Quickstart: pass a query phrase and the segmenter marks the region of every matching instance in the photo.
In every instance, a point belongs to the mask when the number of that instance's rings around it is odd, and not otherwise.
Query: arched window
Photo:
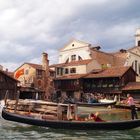
[[[40,80],[38,80],[38,86],[41,87],[42,83],[42,81]]]
[[[78,56],[78,60],[82,60],[81,56]]]
[[[65,63],[68,63],[69,62],[69,58],[68,58]]]
[[[140,46],[140,39],[138,42],[138,46]]]
[[[140,46],[140,39],[138,42],[138,46]]]
[[[135,72],[137,73],[138,72],[137,69],[137,60],[135,60]]]
[[[139,75],[140,73],[140,62],[139,64]]]
[[[71,57],[71,61],[76,61],[76,55],[72,55]]]

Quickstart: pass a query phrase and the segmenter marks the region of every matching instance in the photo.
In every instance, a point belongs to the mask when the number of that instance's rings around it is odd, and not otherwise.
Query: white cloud
[[[110,2],[110,0],[101,0],[97,1],[93,0],[69,0],[71,1],[63,0],[0,0],[0,64],[7,66],[10,70],[14,70],[20,64],[24,63],[25,61],[37,63],[41,62],[41,53],[45,51],[49,54],[50,63],[57,63],[58,53],[57,49],[63,47],[63,45],[67,43],[66,41],[70,40],[72,38],[82,39],[82,40],[96,44],[100,44],[104,46],[108,50],[111,45],[115,44],[114,48],[118,49],[120,44],[123,44],[122,46],[126,47],[126,44],[128,45],[132,44],[131,40],[130,37],[133,34],[136,27],[140,22],[140,15],[138,10],[139,4],[134,2],[130,2],[129,0],[120,1],[122,0],[114,0]],[[130,39],[131,41],[128,44],[127,40]],[[125,45],[123,42],[127,42]]]

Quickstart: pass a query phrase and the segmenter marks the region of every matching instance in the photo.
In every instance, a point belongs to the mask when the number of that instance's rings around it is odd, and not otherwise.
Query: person
[[[129,94],[127,94],[127,99],[126,103],[130,106],[131,110],[131,117],[133,121],[135,119],[133,118],[138,119],[137,113],[135,107],[135,105],[133,97]]]
[[[99,113],[97,111],[95,114],[91,113],[90,116],[90,118],[94,120],[96,122],[106,122],[104,120],[99,117]]]

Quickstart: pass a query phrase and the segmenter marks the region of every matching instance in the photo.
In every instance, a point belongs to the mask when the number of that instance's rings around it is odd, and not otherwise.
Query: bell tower
[[[139,46],[140,48],[140,29],[139,27],[136,31],[135,38],[135,46]]]

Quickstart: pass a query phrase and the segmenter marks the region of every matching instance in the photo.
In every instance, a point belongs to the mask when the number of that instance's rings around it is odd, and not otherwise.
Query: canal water
[[[140,127],[138,128],[133,129],[129,130],[114,131],[98,130],[93,130],[87,131],[89,130],[84,131],[70,130],[59,130],[41,127],[33,126],[30,125],[13,122],[7,121],[1,118],[0,119],[0,140],[45,140],[140,140]],[[105,110],[101,108],[93,111],[93,108],[81,108],[80,107],[79,112],[86,113],[94,112],[98,111],[101,117],[105,119],[111,120],[123,119],[129,119],[130,117],[130,113],[128,110],[124,111],[125,110],[122,111],[118,109]],[[103,114],[105,113],[106,115]]]

